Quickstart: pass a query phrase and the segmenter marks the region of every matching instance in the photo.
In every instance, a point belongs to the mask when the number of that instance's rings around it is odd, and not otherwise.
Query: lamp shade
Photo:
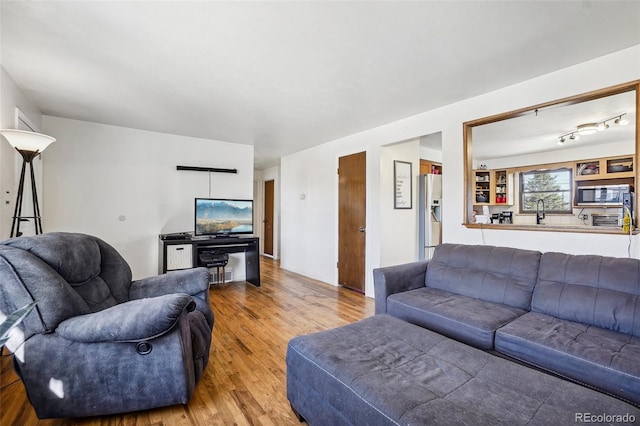
[[[0,129],[0,134],[2,134],[13,147],[21,151],[25,151],[42,152],[48,146],[56,140],[56,139],[50,136],[33,132],[13,129]]]

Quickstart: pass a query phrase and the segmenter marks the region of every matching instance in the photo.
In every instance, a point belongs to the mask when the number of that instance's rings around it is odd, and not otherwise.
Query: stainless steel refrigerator
[[[436,246],[442,243],[441,223],[442,221],[441,201],[442,193],[442,175],[438,174],[424,174],[419,176],[418,186],[419,190],[418,203],[419,211],[419,260],[429,260],[432,256]]]

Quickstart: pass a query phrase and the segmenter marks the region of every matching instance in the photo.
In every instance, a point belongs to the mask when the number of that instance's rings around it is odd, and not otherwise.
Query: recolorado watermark
[[[575,413],[575,422],[578,423],[634,423],[636,419],[635,415],[629,413],[621,414],[593,413],[588,413]]]

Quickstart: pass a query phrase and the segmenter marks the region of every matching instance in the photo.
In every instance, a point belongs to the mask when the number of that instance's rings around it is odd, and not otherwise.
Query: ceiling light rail
[[[624,116],[628,113],[622,113],[598,122],[581,124],[577,126],[575,130],[566,133],[558,136],[559,139],[558,144],[562,144],[566,141],[567,137],[572,140],[578,140],[581,135],[589,135],[609,128],[609,122],[612,122],[617,125],[628,125],[628,120]]]

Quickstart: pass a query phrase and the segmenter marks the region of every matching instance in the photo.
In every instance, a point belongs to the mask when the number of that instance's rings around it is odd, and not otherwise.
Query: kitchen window
[[[546,213],[572,214],[572,168],[560,168],[553,170],[537,170],[520,173],[520,213],[535,213],[538,205],[538,200],[544,200],[544,209]]]

